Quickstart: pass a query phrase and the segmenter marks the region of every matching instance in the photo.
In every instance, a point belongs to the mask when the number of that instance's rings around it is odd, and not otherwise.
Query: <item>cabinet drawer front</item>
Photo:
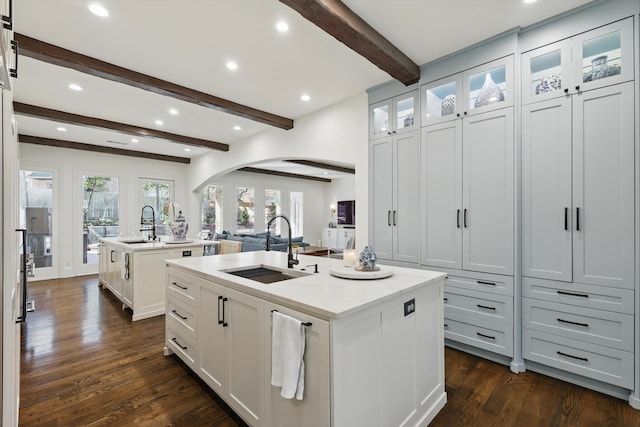
[[[463,316],[468,318],[472,321],[475,319],[481,319],[506,325],[511,326],[513,322],[513,299],[509,296],[496,295],[453,288],[449,288],[447,292],[444,292],[444,302],[445,316],[452,315]]]
[[[194,307],[196,306],[196,297],[198,290],[198,286],[195,284],[193,279],[175,272],[171,272],[167,277],[168,281],[167,288],[167,298],[175,298],[181,300]]]
[[[556,368],[629,389],[633,388],[634,378],[633,353],[564,338],[527,329],[523,329],[523,357],[527,359]]]
[[[467,319],[462,318],[454,319],[450,317],[445,317],[444,322],[444,338],[463,343],[497,353],[513,358],[513,335],[512,328],[506,327],[501,327],[490,323],[486,324],[481,322],[469,323]]]
[[[552,281],[548,280],[529,278],[524,277],[523,280],[523,296],[538,299],[572,305],[629,314],[634,314],[634,291],[632,290],[609,287]]]
[[[196,312],[195,308],[175,298],[168,298],[167,300],[166,315],[167,321],[171,321],[180,325],[192,334],[195,334],[197,322]]]
[[[583,340],[594,344],[603,345],[628,351],[633,351],[634,344],[633,333],[633,316],[620,314],[598,310],[578,307],[527,298],[523,298],[523,326],[532,329],[578,340]]]
[[[195,339],[189,334],[179,331],[179,328],[172,325],[172,322],[166,322],[166,346],[170,348],[175,353],[186,363],[193,369],[196,369],[196,354]]]
[[[445,291],[449,287],[453,287],[467,289],[473,291],[490,292],[490,293],[513,296],[513,278],[509,276],[483,275],[471,278],[452,275],[449,275],[445,281]]]

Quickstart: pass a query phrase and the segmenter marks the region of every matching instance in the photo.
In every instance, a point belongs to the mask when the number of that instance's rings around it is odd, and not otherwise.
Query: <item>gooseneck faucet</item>
[[[157,238],[156,234],[155,221],[155,211],[153,207],[149,205],[145,205],[142,209],[141,214],[141,221],[140,223],[142,227],[140,230],[141,232],[146,231],[150,231],[149,240],[155,241]],[[148,218],[145,218],[145,209],[151,209],[151,214],[152,218],[150,224]],[[149,225],[151,225],[151,228],[145,227]]]
[[[292,248],[292,233],[291,226],[289,220],[286,216],[282,215],[277,215],[268,221],[267,225],[266,246],[266,251],[270,251],[270,228],[275,219],[279,217],[285,220],[287,224],[288,228],[288,262],[287,264],[288,268],[293,268],[293,266],[299,264],[299,260],[294,258]]]

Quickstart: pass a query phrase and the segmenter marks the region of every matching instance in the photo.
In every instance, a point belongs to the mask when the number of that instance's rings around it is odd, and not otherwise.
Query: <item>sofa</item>
[[[228,240],[241,242],[241,251],[244,252],[266,250],[266,237],[267,233],[248,234],[238,235],[224,231],[221,233],[216,233],[213,240]],[[288,252],[288,238],[272,234],[270,237],[270,250],[277,251]],[[309,246],[309,243],[303,241],[303,237],[295,237],[291,239],[293,247],[302,247]]]

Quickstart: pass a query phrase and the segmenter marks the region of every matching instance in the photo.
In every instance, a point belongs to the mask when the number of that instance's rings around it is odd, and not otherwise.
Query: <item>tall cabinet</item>
[[[634,389],[634,336],[635,242],[635,192],[633,20],[629,18],[523,54],[522,159],[523,356],[527,360],[616,386]]]

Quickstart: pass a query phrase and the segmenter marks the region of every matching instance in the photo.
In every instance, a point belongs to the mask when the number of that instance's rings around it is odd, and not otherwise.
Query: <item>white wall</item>
[[[138,178],[148,178],[174,180],[175,201],[181,205],[187,204],[186,175],[187,165],[169,162],[58,148],[28,144],[20,144],[21,157],[20,168],[24,170],[39,170],[53,172],[54,192],[52,222],[54,237],[52,243],[52,250],[54,266],[50,269],[38,269],[35,280],[97,273],[97,264],[83,265],[82,212],[83,190],[82,176],[86,174],[119,178],[120,230],[139,230],[140,222],[141,202]]]

